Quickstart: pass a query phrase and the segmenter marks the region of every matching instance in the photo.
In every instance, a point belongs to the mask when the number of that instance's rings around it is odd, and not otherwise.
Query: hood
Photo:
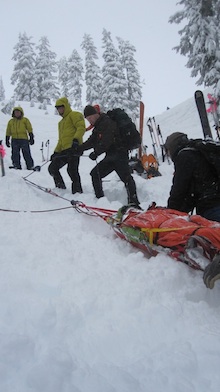
[[[22,118],[24,116],[24,112],[22,107],[18,106],[16,107],[14,107],[12,111],[12,117],[14,117],[14,112],[15,110],[19,110],[22,114]]]
[[[56,102],[55,107],[58,106],[62,106],[62,104],[65,108],[63,117],[67,115],[71,110],[71,107],[69,102],[67,98],[66,97],[63,97],[59,98]]]
[[[183,133],[179,132],[175,132],[168,136],[164,145],[165,149],[168,151],[169,151],[171,159],[173,160],[178,153],[182,148],[186,147],[189,141],[187,135]]]

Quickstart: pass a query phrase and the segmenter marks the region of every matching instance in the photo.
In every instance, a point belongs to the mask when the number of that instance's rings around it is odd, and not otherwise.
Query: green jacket
[[[55,106],[59,106],[64,105],[65,108],[62,120],[58,123],[58,136],[59,134],[58,142],[54,151],[56,152],[60,152],[67,149],[71,148],[72,146],[73,139],[77,139],[81,145],[83,141],[83,136],[86,130],[84,117],[81,113],[76,111],[72,111],[69,103],[66,97],[64,97],[57,100]]]
[[[10,119],[7,125],[6,134],[6,136],[12,137],[12,139],[24,139],[29,140],[28,135],[33,132],[32,126],[29,120],[25,117],[24,116],[24,112],[22,108],[20,107],[15,107],[12,112],[12,119]],[[22,117],[18,119],[14,117],[14,110],[18,109],[22,114]]]

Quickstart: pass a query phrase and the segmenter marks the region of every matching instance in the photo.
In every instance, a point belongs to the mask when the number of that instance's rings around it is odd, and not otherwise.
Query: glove
[[[79,146],[79,141],[77,139],[73,139],[72,145],[72,149],[73,151],[77,151]]]
[[[54,160],[57,156],[58,154],[59,153],[55,152],[51,155],[50,160],[50,161]]]
[[[8,148],[10,147],[10,136],[6,136],[5,143]]]
[[[96,151],[94,151],[89,154],[89,158],[94,161],[95,159],[96,161],[97,155],[95,152]]]
[[[29,141],[30,145],[33,145],[34,143],[34,137],[33,133],[30,133],[29,136]]]
[[[211,289],[214,287],[215,281],[220,279],[220,254],[216,254],[213,259],[204,270],[203,278],[204,284],[205,282],[206,287]]]

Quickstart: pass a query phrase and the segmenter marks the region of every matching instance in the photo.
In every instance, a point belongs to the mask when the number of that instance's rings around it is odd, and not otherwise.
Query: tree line
[[[104,28],[102,34],[103,61],[104,63],[102,67],[98,66],[99,61],[97,53],[97,49],[92,38],[89,34],[84,34],[81,47],[85,54],[84,61],[75,48],[68,58],[65,56],[58,60],[56,53],[51,50],[48,38],[45,36],[41,37],[38,45],[33,44],[32,38],[25,33],[19,33],[18,41],[14,48],[14,53],[12,59],[15,63],[11,79],[11,83],[15,86],[14,91],[13,99],[23,101],[37,101],[43,104],[46,100],[48,104],[51,100],[55,100],[61,96],[66,96],[74,108],[81,111],[85,105],[82,104],[83,86],[85,86],[86,104],[92,104],[99,103],[103,111],[116,107],[122,107],[134,117],[138,117],[139,103],[142,95],[140,77],[137,67],[137,63],[135,59],[136,48],[127,41],[117,37],[118,47],[116,48],[111,37],[111,33]],[[2,79],[0,79],[0,100],[4,99],[4,91]]]

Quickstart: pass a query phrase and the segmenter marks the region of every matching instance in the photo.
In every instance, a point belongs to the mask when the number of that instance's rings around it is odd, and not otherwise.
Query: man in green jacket
[[[72,181],[72,193],[83,193],[79,171],[79,162],[80,158],[75,152],[78,145],[82,144],[83,140],[83,136],[85,132],[85,121],[83,116],[80,112],[74,111],[71,108],[67,98],[63,97],[56,101],[55,106],[59,114],[62,118],[58,125],[58,142],[55,148],[54,153],[51,157],[51,162],[48,168],[49,174],[54,177],[55,186],[59,188],[66,189],[66,186],[62,177],[60,173],[60,169],[67,164],[67,172],[70,177]]]
[[[6,147],[12,147],[12,161],[14,169],[21,169],[20,151],[21,149],[28,170],[32,170],[34,166],[34,162],[32,158],[29,145],[34,145],[34,138],[32,126],[28,118],[24,117],[24,112],[22,107],[18,106],[13,109],[12,114],[12,119],[10,119],[7,125],[6,134]],[[9,141],[11,137],[11,142]]]

